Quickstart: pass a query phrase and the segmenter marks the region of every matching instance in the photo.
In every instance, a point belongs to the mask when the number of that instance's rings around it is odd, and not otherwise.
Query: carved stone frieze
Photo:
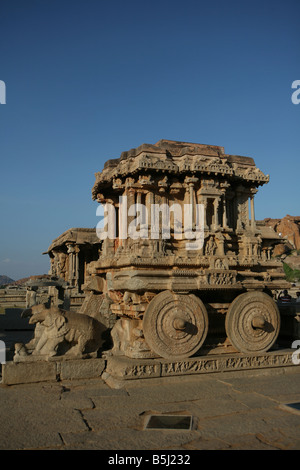
[[[254,369],[260,369],[282,367],[295,367],[292,361],[292,351],[273,351],[269,353],[261,354],[229,354],[206,356],[200,356],[177,361],[158,359],[148,359],[134,360],[122,357],[108,357],[106,372],[111,375],[119,379],[126,380],[144,379],[151,378],[177,376],[212,373],[218,373],[228,371],[236,371]]]

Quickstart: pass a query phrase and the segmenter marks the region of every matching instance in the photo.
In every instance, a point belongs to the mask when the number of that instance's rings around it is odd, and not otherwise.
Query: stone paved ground
[[[300,401],[300,367],[268,370],[232,372],[205,375],[126,381],[124,389],[112,389],[100,379],[6,386],[0,384],[0,449],[105,450],[181,450],[187,452],[191,450],[247,449],[252,450],[300,449],[300,413],[287,411],[283,404]],[[193,415],[193,429],[188,431],[172,430],[144,430],[145,423],[150,413],[168,414],[179,413]]]

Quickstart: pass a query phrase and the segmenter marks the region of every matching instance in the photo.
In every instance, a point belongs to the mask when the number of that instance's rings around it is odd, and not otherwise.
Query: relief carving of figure
[[[215,268],[218,269],[226,269],[226,267],[223,261],[221,260],[223,259],[217,259],[215,263]]]
[[[216,243],[213,236],[210,236],[210,237],[206,243],[205,250],[205,255],[212,256],[210,255],[214,255],[217,247]]]
[[[58,261],[57,265],[58,271],[58,275],[64,279],[66,278],[66,264],[67,256],[65,253],[61,252],[59,252],[58,255]]]

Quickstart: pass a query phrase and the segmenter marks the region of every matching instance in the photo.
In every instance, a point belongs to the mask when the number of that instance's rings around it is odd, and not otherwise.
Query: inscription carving
[[[140,365],[135,365],[131,368],[126,369],[125,374],[126,376],[131,377],[139,378],[146,377],[151,377],[160,375],[160,364],[144,364]]]

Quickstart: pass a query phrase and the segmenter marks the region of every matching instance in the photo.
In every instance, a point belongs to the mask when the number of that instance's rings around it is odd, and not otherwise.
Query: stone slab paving
[[[0,449],[100,450],[172,450],[188,452],[195,450],[300,450],[300,413],[289,411],[282,405],[292,402],[300,402],[300,368],[281,368],[274,370],[231,372],[226,373],[128,381],[123,389],[111,389],[101,378],[17,385],[0,385]],[[151,414],[192,414],[193,424],[191,431],[145,429],[146,419]]]

